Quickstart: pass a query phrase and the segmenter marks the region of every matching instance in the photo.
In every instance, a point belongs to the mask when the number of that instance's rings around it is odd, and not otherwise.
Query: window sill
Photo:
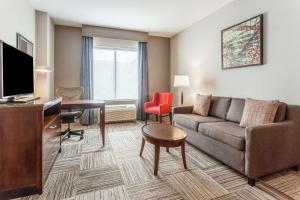
[[[119,105],[132,104],[136,104],[137,102],[137,100],[135,99],[115,99],[113,100],[105,100],[106,105]]]

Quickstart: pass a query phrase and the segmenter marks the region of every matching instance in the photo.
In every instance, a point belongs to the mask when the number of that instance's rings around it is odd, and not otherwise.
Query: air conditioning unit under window
[[[136,105],[132,104],[128,104],[126,105],[106,105],[105,110],[105,122],[107,123],[124,122],[128,121],[132,121],[136,120]]]

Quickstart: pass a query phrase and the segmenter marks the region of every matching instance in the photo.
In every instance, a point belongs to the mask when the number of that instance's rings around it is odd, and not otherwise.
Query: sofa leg
[[[299,171],[299,165],[298,165],[291,167],[291,170],[295,171]]]
[[[249,178],[248,179],[248,184],[253,187],[254,185],[255,187],[255,179]]]

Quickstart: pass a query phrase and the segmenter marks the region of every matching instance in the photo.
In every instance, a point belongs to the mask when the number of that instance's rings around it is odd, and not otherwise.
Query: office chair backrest
[[[56,95],[63,98],[61,99],[64,101],[70,101],[79,100],[84,91],[84,88],[80,87],[60,87],[56,89]]]

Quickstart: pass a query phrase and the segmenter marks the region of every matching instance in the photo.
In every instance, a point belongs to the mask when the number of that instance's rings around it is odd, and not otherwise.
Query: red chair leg
[[[145,125],[147,125],[148,114],[146,112],[145,121]]]
[[[159,123],[162,123],[162,116],[160,114],[159,119]]]

